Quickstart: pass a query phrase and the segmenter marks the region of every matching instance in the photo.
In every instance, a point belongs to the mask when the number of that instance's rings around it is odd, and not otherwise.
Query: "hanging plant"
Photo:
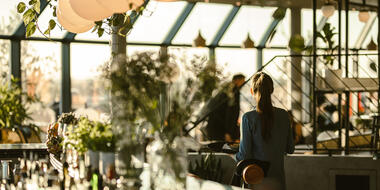
[[[278,7],[273,14],[272,17],[277,20],[281,20],[285,17],[286,13],[286,8],[282,7]]]

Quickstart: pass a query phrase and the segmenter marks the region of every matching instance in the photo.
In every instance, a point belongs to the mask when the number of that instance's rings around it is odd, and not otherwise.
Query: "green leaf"
[[[40,0],[36,0],[36,2],[33,7],[34,10],[39,14],[40,14]]]
[[[26,36],[27,38],[31,36],[35,33],[36,27],[36,26],[34,22],[30,22],[27,26],[26,29]]]
[[[31,9],[27,10],[23,15],[23,20],[25,25],[27,25],[33,21],[35,17],[35,12]]]
[[[26,7],[25,3],[21,2],[17,5],[17,9],[18,13],[23,13],[25,11]]]
[[[36,0],[29,0],[29,5],[34,5],[36,2]]]
[[[53,7],[53,17],[57,17],[56,12],[56,7],[57,6]]]
[[[101,37],[103,35],[104,31],[104,29],[103,28],[99,28],[97,32],[98,36]]]
[[[56,22],[52,19],[50,20],[49,21],[49,29],[52,30],[55,28],[56,24]]]
[[[51,28],[49,28],[45,30],[44,34],[46,35],[50,35],[51,30],[49,29]]]

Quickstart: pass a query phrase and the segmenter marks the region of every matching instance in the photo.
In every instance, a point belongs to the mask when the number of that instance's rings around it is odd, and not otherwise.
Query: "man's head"
[[[240,87],[244,84],[245,80],[245,76],[242,74],[237,74],[233,76],[232,81],[236,87]]]

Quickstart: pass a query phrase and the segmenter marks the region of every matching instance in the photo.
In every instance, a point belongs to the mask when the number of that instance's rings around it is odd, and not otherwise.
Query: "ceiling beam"
[[[240,9],[241,6],[234,6],[231,10],[218,31],[216,35],[212,41],[210,45],[211,46],[217,46],[227,30],[230,25]]]
[[[167,46],[171,45],[172,43],[172,41],[180,29],[182,25],[183,25],[185,21],[188,17],[193,9],[195,5],[195,3],[188,3],[184,9],[183,10],[181,14],[177,19],[175,23],[172,27],[162,43],[162,45]]]

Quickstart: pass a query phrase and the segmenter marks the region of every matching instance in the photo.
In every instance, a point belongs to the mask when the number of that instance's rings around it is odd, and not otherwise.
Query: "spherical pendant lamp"
[[[334,13],[335,9],[335,6],[330,4],[326,4],[322,6],[321,9],[323,16],[327,18],[331,17]]]
[[[87,26],[93,26],[94,24],[94,22],[89,20],[84,19],[74,12],[70,5],[69,0],[58,0],[57,10],[59,10],[62,18],[63,16],[64,18],[64,19],[76,26],[82,26],[80,27]]]
[[[113,12],[102,6],[95,0],[69,0],[69,2],[71,6],[75,13],[76,13],[81,17],[88,20],[95,21],[99,21],[111,16]]]
[[[107,9],[112,11],[114,13],[124,13],[130,10],[129,0],[96,0],[98,3]]]
[[[75,33],[83,33],[89,31],[95,24],[93,23],[89,25],[75,25],[73,24],[65,18],[59,9],[56,9],[57,17],[58,21],[64,29],[70,32]]]
[[[359,11],[358,18],[359,16],[359,21],[366,23],[369,19],[370,17],[369,11],[364,10],[360,10],[362,11]]]

